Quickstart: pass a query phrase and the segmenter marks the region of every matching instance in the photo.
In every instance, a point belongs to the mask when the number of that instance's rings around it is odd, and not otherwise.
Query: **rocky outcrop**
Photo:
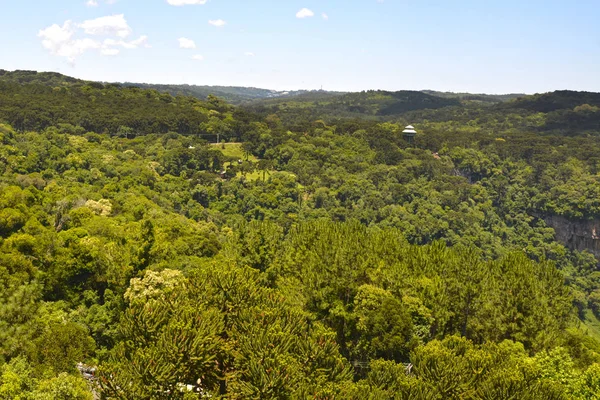
[[[556,240],[568,247],[569,249],[582,251],[587,250],[593,254],[596,258],[600,260],[600,219],[584,220],[580,220],[570,219],[562,216],[554,215],[542,217],[547,225],[553,228],[556,233]]]

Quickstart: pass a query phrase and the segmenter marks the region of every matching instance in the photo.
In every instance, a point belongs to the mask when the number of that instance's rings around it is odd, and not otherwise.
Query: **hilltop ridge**
[[[513,94],[495,95],[425,91],[397,91],[371,90],[351,93],[316,91],[279,92],[267,89],[237,87],[180,85],[160,85],[125,83],[105,83],[81,80],[54,72],[12,71],[0,70],[0,84],[4,91],[0,115],[18,129],[38,129],[58,122],[84,126],[88,129],[97,130],[99,126],[106,127],[107,123],[90,124],[101,103],[105,105],[112,132],[124,125],[136,130],[165,132],[169,130],[185,133],[198,132],[199,123],[208,117],[194,109],[194,104],[210,108],[207,104],[212,102],[217,108],[234,105],[237,111],[261,115],[277,114],[288,122],[324,119],[357,118],[415,123],[433,121],[484,127],[490,122],[500,119],[517,121],[522,128],[539,132],[556,132],[569,135],[589,133],[600,127],[600,93],[561,90],[549,93],[526,95]],[[176,119],[156,125],[156,119],[167,118],[169,111],[156,106],[163,103],[177,104],[181,111]],[[30,98],[29,103],[10,94],[17,94]],[[93,91],[100,91],[103,96],[97,97]],[[151,109],[164,116],[152,115]]]

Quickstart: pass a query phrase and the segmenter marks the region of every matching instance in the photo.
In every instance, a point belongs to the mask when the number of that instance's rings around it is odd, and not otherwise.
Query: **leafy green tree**
[[[41,381],[36,389],[31,395],[31,400],[92,400],[94,397],[87,384],[81,377],[72,376],[65,373],[61,373],[57,377]]]
[[[9,363],[0,366],[0,399],[5,400],[24,400],[28,398],[28,395],[36,384],[32,369],[26,359],[22,357],[17,357],[12,359]]]
[[[573,396],[578,399],[593,400],[600,398],[600,365],[596,364],[592,364],[573,384]]]
[[[101,373],[101,384],[108,397],[131,396],[138,398],[164,398],[183,397],[185,393],[181,388],[191,385],[201,392],[239,397],[280,398],[300,394],[317,393],[325,388],[322,384],[340,382],[348,378],[348,370],[339,354],[330,333],[319,327],[310,328],[300,311],[287,308],[276,293],[258,286],[256,272],[247,269],[231,268],[220,266],[201,269],[189,280],[179,272],[166,270],[161,273],[148,272],[143,280],[135,279],[126,296],[130,303],[121,327],[123,340],[114,349],[110,362],[105,365]]]
[[[35,353],[31,355],[31,358],[48,370],[52,371],[57,374],[62,372],[71,373],[76,372],[76,365],[81,362],[85,362],[93,353],[95,344],[85,328],[73,322],[63,323],[52,321],[41,336],[34,341],[35,345]]]
[[[360,359],[366,359],[381,358],[398,361],[407,360],[411,347],[415,344],[412,338],[413,330],[411,316],[401,301],[385,290],[371,285],[364,285],[359,287],[354,301],[355,305],[354,312],[357,319],[356,328],[360,337],[354,351],[358,354]]]

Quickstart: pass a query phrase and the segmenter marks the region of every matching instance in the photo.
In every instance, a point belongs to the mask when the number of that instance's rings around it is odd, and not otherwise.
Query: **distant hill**
[[[600,130],[600,93],[569,91],[557,91],[548,93],[522,96],[508,101],[496,103],[485,103],[461,100],[462,106],[433,110],[424,109],[410,112],[402,115],[403,119],[416,123],[427,121],[441,123],[445,122],[484,129],[493,130],[497,129],[496,121],[506,121],[504,127],[511,127],[515,130],[526,130],[532,132],[572,136],[579,135],[597,134]]]
[[[248,106],[252,111],[267,113],[280,111],[289,114],[301,114],[307,117],[314,118],[330,116],[337,117],[354,117],[381,118],[399,115],[411,111],[427,109],[437,109],[454,106],[461,106],[461,102],[457,99],[439,97],[417,91],[400,91],[396,92],[382,91],[363,91],[363,92],[340,94],[332,94],[328,92],[304,94],[292,97],[271,99],[255,102]]]
[[[305,121],[326,118],[360,118],[376,120],[388,120],[405,119],[416,122],[423,121],[460,121],[466,124],[475,121],[478,126],[491,117],[504,119],[514,114],[528,120],[527,128],[543,132],[557,132],[570,135],[597,131],[600,127],[600,93],[569,91],[564,90],[541,94],[529,95],[512,94],[498,95],[440,92],[430,90],[422,91],[401,91],[395,92],[376,90],[350,93],[321,91],[278,91],[266,89],[242,87],[185,85],[169,85],[134,83],[105,83],[81,80],[54,72],[12,71],[0,70],[0,83],[12,85],[73,89],[82,94],[85,87],[107,91],[124,89],[128,97],[140,89],[150,89],[168,96],[186,96],[204,100],[211,94],[235,105],[241,105],[244,109],[264,115],[276,113],[286,121]],[[48,109],[40,109],[23,121],[17,121],[16,126],[27,126],[26,121],[37,121],[43,116],[50,121],[63,113],[46,114]],[[23,88],[25,94],[37,96],[36,92],[47,93],[43,89]],[[15,107],[10,113],[11,118],[22,113],[16,109],[24,107],[9,101]],[[54,108],[49,91],[43,100],[50,108]],[[4,86],[5,90],[19,92],[20,88]],[[71,117],[60,122],[73,123]],[[545,114],[535,119],[533,114]],[[148,94],[154,99],[159,95]],[[53,95],[59,97],[62,92],[58,92]]]
[[[400,91],[396,92],[378,91],[369,91],[358,93],[351,93],[339,98],[338,104],[349,104],[351,108],[368,114],[373,113],[376,115],[384,116],[400,114],[405,112],[423,109],[437,109],[452,106],[459,106],[460,102],[455,99],[447,99],[431,95],[417,91]]]
[[[527,96],[524,94],[503,94],[499,95],[495,94],[480,94],[466,93],[444,92],[437,91],[431,90],[423,90],[422,92],[430,95],[439,97],[448,98],[458,99],[464,101],[477,101],[491,103],[497,103],[509,101],[520,97]]]
[[[144,89],[151,89],[176,96],[181,95],[194,97],[204,101],[210,94],[223,99],[232,104],[239,104],[259,100],[275,98],[284,98],[320,92],[336,95],[343,93],[304,90],[290,91],[280,91],[250,87],[222,86],[217,86],[177,84],[155,84],[128,82],[109,83],[105,82],[96,82],[97,84],[133,87]],[[42,72],[22,70],[8,71],[0,69],[0,82],[6,82],[24,84],[39,84],[57,87],[74,86],[88,84],[93,82],[70,77],[56,72]]]
[[[41,84],[55,87],[60,86],[71,86],[77,84],[85,84],[85,81],[54,72],[41,72],[24,70],[8,71],[0,69],[0,81],[5,82],[24,84]]]
[[[125,82],[121,84],[128,87],[136,87],[144,89],[153,89],[162,92],[168,93],[174,96],[182,95],[195,97],[204,100],[210,95],[216,96],[234,104],[238,104],[244,102],[253,100],[257,98],[268,98],[274,96],[275,92],[267,89],[235,87],[184,85],[156,84]]]
[[[99,133],[104,132],[126,136],[148,133],[166,133],[172,131],[181,133],[198,135],[206,133],[200,126],[209,120],[211,112],[221,113],[231,111],[234,107],[222,101],[207,102],[190,97],[173,97],[168,93],[94,82],[74,81],[64,80],[64,76],[44,74],[35,77],[31,74],[9,75],[7,80],[1,80],[8,74],[4,74],[0,79],[0,122],[6,122],[19,131],[40,131],[52,126],[70,126],[69,131],[90,131]]]
[[[521,97],[512,101],[495,106],[500,110],[505,110],[511,112],[545,113],[545,123],[540,129],[544,131],[554,131],[569,135],[575,135],[584,132],[597,132],[600,128],[600,93],[577,91],[567,91],[563,90],[554,92]]]
[[[319,91],[297,90],[299,91],[280,91],[250,87],[222,86],[213,86],[191,85],[184,84],[180,85],[164,84],[153,84],[124,82],[123,86],[132,86],[147,89],[152,89],[168,93],[175,96],[179,95],[192,96],[204,100],[210,95],[219,97],[233,104],[240,104],[258,100],[262,100],[276,98],[286,98],[298,96],[310,95]],[[338,94],[335,92],[324,92],[330,94]]]
[[[559,110],[570,109],[586,104],[592,106],[600,107],[600,93],[580,91],[573,91],[564,90],[553,92],[520,97],[502,105],[501,108],[520,109],[525,109],[530,111],[546,113]]]

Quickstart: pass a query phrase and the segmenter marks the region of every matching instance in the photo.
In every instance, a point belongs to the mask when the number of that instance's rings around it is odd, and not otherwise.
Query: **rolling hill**
[[[78,86],[92,83],[106,85],[112,85],[155,90],[175,96],[181,95],[195,97],[203,101],[210,95],[217,96],[232,104],[239,104],[257,100],[277,98],[285,98],[314,93],[318,91],[299,90],[295,91],[280,91],[250,87],[218,86],[175,84],[157,84],[126,82],[95,82],[78,79],[54,72],[41,72],[24,70],[8,71],[0,69],[0,82],[6,82],[24,84],[37,84],[55,87]],[[329,94],[342,94],[335,92],[325,92]]]

